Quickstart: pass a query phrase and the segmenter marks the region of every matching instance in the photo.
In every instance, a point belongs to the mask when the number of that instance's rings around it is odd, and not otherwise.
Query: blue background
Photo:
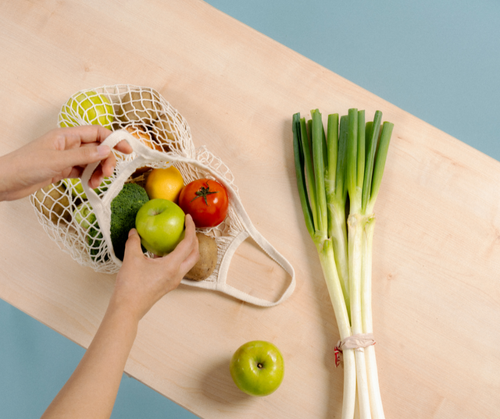
[[[387,1],[277,0],[208,0],[209,4],[416,116],[500,161],[500,140],[498,136],[498,116],[500,112],[500,4],[495,0],[460,1],[456,0]],[[5,418],[38,418],[74,370],[84,353],[82,348],[4,302],[0,299],[0,417]],[[187,419],[195,416],[133,379],[124,375],[112,418],[129,419],[170,418]]]

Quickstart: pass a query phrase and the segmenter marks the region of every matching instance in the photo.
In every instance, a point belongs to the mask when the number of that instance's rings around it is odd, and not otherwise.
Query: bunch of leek
[[[373,211],[383,175],[393,124],[388,122],[382,123],[382,112],[376,111],[373,121],[365,122],[365,112],[352,108],[344,117],[337,114],[328,115],[326,135],[320,110],[311,110],[311,119],[307,121],[298,114],[293,115],[293,138],[296,173],[299,195],[307,229],[317,249],[342,341],[356,334],[365,337],[373,332],[371,302],[371,282],[372,248],[375,217]],[[374,347],[370,345],[365,348],[343,349],[344,375],[344,387],[342,411],[342,419],[353,419],[357,399],[361,419],[384,418],[384,414],[380,394]]]

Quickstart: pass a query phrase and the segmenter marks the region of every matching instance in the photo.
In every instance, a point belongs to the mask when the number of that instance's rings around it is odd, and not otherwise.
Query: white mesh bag
[[[115,131],[103,142],[112,148],[122,140],[129,142],[135,152],[127,156],[113,149],[118,160],[114,173],[93,191],[88,186],[88,181],[99,163],[88,165],[80,179],[67,179],[44,188],[31,195],[30,199],[38,219],[51,239],[81,265],[91,267],[97,272],[114,274],[120,269],[122,262],[115,254],[110,236],[111,214],[111,203],[126,183],[144,184],[148,171],[153,168],[166,168],[173,164],[181,173],[185,184],[200,178],[215,179],[227,188],[229,199],[228,216],[219,226],[198,230],[216,239],[218,254],[217,264],[212,274],[203,281],[182,280],[183,284],[222,292],[252,304],[269,307],[281,303],[292,294],[295,286],[295,274],[292,266],[254,227],[242,204],[231,172],[225,164],[204,147],[195,149],[187,121],[155,89],[128,85],[115,85],[76,92],[63,107],[59,115],[59,125],[63,127],[94,124],[100,124]],[[248,237],[252,237],[259,246],[287,272],[291,278],[288,286],[277,301],[270,301],[252,296],[229,285],[226,280],[231,259],[238,246]]]

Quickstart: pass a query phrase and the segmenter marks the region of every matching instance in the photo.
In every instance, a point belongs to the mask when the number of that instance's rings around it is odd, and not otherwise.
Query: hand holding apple
[[[284,376],[284,361],[280,352],[276,346],[269,342],[263,341],[250,341],[238,348],[231,359],[230,366],[231,375],[238,388],[249,395],[258,396],[265,396],[274,392],[280,385]]]
[[[192,268],[199,258],[198,243],[195,232],[195,225],[190,216],[185,216],[185,237],[177,246],[174,251],[163,257],[154,259],[146,257],[141,249],[141,241],[136,230],[132,229],[127,239],[123,264],[116,278],[114,291],[109,306],[140,320],[160,298],[177,287],[186,273]]]

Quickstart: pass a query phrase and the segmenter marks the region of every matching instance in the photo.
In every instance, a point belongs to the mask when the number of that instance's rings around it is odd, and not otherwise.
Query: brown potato
[[[202,281],[210,276],[216,267],[218,254],[217,251],[217,246],[215,239],[204,234],[198,232],[196,233],[199,244],[200,259],[194,266],[185,276],[186,279],[197,281]]]
[[[129,92],[123,97],[122,102],[118,107],[116,113],[119,120],[126,123],[135,122],[141,122],[152,125],[154,121],[158,118],[158,114],[162,107],[160,100],[160,95],[153,89],[144,89]]]
[[[64,188],[61,185],[57,186],[50,184],[39,190],[35,194],[34,204],[37,210],[43,214],[47,218],[51,220],[55,224],[57,224],[59,220],[71,221],[71,213],[69,210],[69,199],[65,192]]]
[[[178,141],[178,138],[176,138],[176,127],[174,122],[171,116],[166,114],[161,114],[158,119],[154,123],[152,131],[154,136],[158,142],[163,143],[167,143],[170,141],[174,143]],[[178,123],[181,123],[179,116],[176,117]],[[168,147],[168,145],[164,144],[164,145]]]

